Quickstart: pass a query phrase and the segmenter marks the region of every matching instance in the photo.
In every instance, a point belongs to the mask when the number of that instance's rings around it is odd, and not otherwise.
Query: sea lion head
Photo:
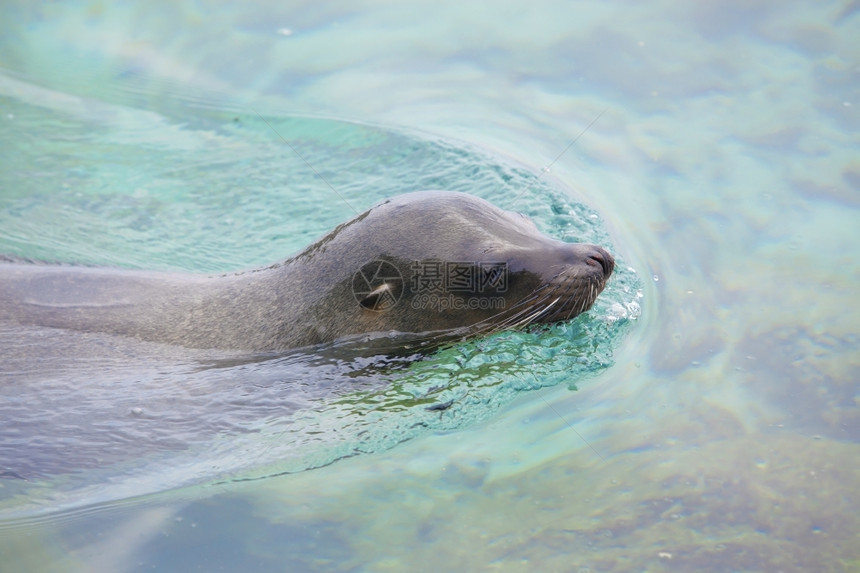
[[[332,293],[323,297],[315,312],[321,342],[360,333],[405,333],[435,337],[466,337],[542,323],[566,321],[589,309],[605,286],[614,269],[614,258],[602,247],[590,244],[561,242],[542,234],[527,216],[501,209],[481,198],[458,192],[428,191],[404,194],[385,201],[341,226],[296,258],[310,261],[341,277]]]

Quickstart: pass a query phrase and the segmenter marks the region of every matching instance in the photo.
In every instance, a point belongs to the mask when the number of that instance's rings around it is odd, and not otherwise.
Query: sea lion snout
[[[614,269],[615,263],[614,259],[610,253],[601,247],[594,245],[590,245],[592,252],[587,255],[586,264],[593,265],[597,264],[602,268],[604,279],[609,279]]]
[[[608,280],[613,272],[615,263],[614,258],[609,252],[600,246],[584,243],[565,243],[555,242],[558,247],[547,252],[556,252],[570,269],[579,269],[578,273],[592,275],[599,269],[603,281]]]

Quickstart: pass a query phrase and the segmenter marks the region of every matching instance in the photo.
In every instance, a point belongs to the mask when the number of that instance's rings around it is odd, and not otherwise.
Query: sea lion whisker
[[[539,308],[535,309],[536,304],[531,304],[525,307],[514,315],[511,316],[505,321],[508,328],[522,328],[532,323],[541,315],[545,313],[561,299],[557,298],[550,303]],[[551,297],[549,295],[542,298],[539,302],[546,300]]]
[[[549,306],[537,310],[518,324],[518,326],[523,327],[534,322],[538,317],[546,313],[559,299],[554,300]]]
[[[534,304],[526,305],[520,303],[514,306],[520,306],[524,307],[512,314],[510,314],[500,321],[494,321],[491,319],[505,313],[499,313],[493,317],[476,324],[477,327],[476,332],[483,334],[517,328],[521,328],[531,322],[530,317],[533,316],[532,311]]]
[[[500,316],[507,314],[507,316],[498,323],[501,324],[515,324],[522,315],[530,312],[533,307],[549,297],[552,293],[540,293],[541,288],[535,290],[527,297],[518,301],[511,309],[505,309],[480,322],[479,324],[487,323]],[[519,309],[515,313],[511,314],[512,310]]]

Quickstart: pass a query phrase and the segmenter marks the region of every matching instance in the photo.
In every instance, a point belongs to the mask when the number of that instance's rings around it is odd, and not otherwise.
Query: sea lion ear
[[[366,294],[359,302],[359,303],[363,308],[377,310],[383,298],[390,295],[391,288],[389,284],[383,283],[378,286]]]

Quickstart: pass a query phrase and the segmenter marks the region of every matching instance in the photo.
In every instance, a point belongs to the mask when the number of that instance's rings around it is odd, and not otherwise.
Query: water
[[[546,233],[569,239],[587,229],[608,229],[607,245],[642,278],[642,314],[625,337],[598,340],[612,361],[597,360],[596,377],[583,377],[553,356],[528,361],[541,389],[514,387],[527,377],[497,369],[478,381],[515,385],[499,404],[460,409],[485,413],[468,423],[433,427],[396,447],[343,459],[319,469],[245,482],[209,482],[167,490],[158,461],[145,454],[101,503],[80,508],[88,493],[69,481],[18,494],[48,512],[2,521],[0,547],[11,570],[240,570],[476,570],[850,570],[857,567],[858,454],[857,263],[858,154],[857,49],[860,15],[852,3],[695,4],[666,2],[637,3],[447,4],[217,7],[167,4],[4,6],[0,27],[3,242],[5,253],[86,263],[212,271],[276,261],[350,216],[350,210],[259,122],[256,111],[295,135],[306,158],[359,208],[412,185],[488,191],[507,177],[526,188],[582,128],[606,109],[597,122],[515,206],[512,192],[486,195],[502,206],[528,212]],[[179,453],[165,461],[230,460],[210,453],[243,445],[244,433],[233,430],[221,440],[200,439],[202,453]],[[623,289],[611,292],[580,327],[598,328]],[[487,168],[475,182],[470,173],[444,170],[460,154]],[[51,512],[51,494],[77,492],[56,500],[78,509]],[[273,210],[282,189],[290,189],[290,206]],[[553,334],[578,341],[575,331],[561,329]],[[84,470],[84,483],[102,474]]]
[[[639,315],[640,280],[619,258],[619,271],[590,319],[528,333],[508,333],[443,351],[414,366],[405,361],[291,353],[285,356],[192,351],[101,336],[82,336],[43,329],[10,328],[0,334],[6,357],[1,372],[7,381],[0,390],[0,418],[7,420],[4,443],[0,444],[0,465],[11,478],[3,508],[7,517],[70,509],[189,486],[299,472],[359,454],[378,452],[431,431],[451,431],[486,419],[522,392],[582,378],[611,365],[614,346]],[[187,109],[178,118],[194,117],[195,127],[185,125],[177,142],[175,125],[149,129],[138,141],[110,146],[111,157],[127,157],[119,163],[91,157],[93,147],[103,153],[105,140],[125,139],[124,124],[108,128],[102,120],[31,106],[22,97],[9,100],[8,146],[31,133],[51,133],[51,143],[19,151],[7,174],[10,188],[36,186],[27,175],[39,165],[38,189],[8,194],[0,203],[5,252],[18,257],[92,264],[219,272],[272,262],[299,249],[310,228],[323,235],[327,221],[401,192],[435,188],[467,191],[523,209],[559,237],[609,245],[609,239],[595,211],[573,203],[527,170],[504,164],[479,151],[371,127],[321,119],[244,117]],[[300,167],[283,171],[280,182],[258,174],[293,163]],[[288,135],[308,166],[278,136]],[[281,252],[258,262],[256,250]],[[187,143],[214,138],[216,142],[201,147]],[[335,205],[334,213],[314,205]]]

